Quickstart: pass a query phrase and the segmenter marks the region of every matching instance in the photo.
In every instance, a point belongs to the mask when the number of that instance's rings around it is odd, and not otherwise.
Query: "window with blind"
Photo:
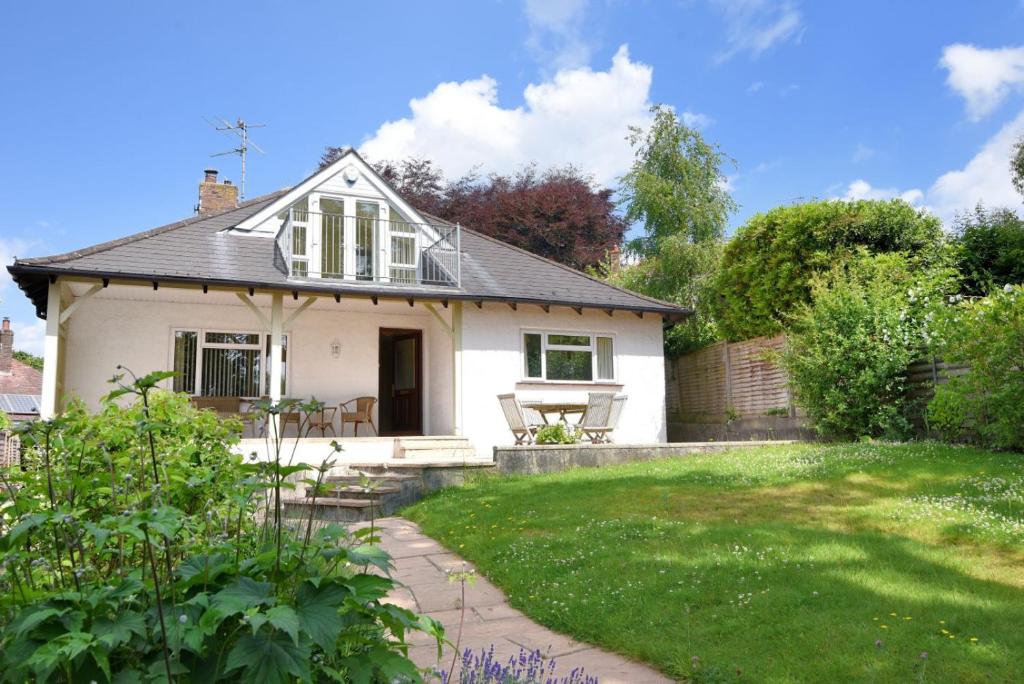
[[[607,335],[580,333],[562,333],[535,331],[524,331],[522,341],[523,377],[532,380],[574,382],[614,381],[615,376],[614,338]]]
[[[173,390],[199,396],[234,396],[246,398],[256,398],[270,394],[270,335],[265,333],[216,331],[192,329],[180,329],[173,332]],[[286,388],[288,336],[282,338],[283,369],[281,390],[284,395]]]

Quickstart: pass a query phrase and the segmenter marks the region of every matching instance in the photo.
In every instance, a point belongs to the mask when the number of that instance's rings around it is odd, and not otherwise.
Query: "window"
[[[344,276],[345,270],[345,232],[344,201],[324,197],[320,199],[321,244],[321,273],[323,277],[340,278]]]
[[[587,382],[613,380],[615,376],[614,341],[611,336],[576,333],[530,332],[523,332],[523,370],[524,378],[551,381]]]
[[[246,398],[255,398],[270,394],[270,335],[262,333],[242,332],[202,331],[193,329],[173,331],[173,369],[176,374],[173,381],[173,390],[203,396],[236,396]],[[283,350],[282,395],[286,388],[288,335],[282,338]]]

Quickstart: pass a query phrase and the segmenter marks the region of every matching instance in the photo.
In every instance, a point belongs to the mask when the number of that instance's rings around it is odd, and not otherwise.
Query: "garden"
[[[511,604],[550,628],[652,664],[673,678],[698,682],[765,681],[1020,681],[1024,676],[1024,633],[1024,474],[1019,455],[927,442],[784,445],[532,477],[484,478],[468,486],[440,492],[404,512],[427,533],[464,556],[507,593]]]

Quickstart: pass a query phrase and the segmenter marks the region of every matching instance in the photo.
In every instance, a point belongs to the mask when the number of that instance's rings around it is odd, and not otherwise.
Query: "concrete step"
[[[381,517],[384,513],[385,508],[380,502],[366,499],[361,499],[330,497],[317,498],[314,504],[311,499],[294,499],[283,501],[283,513],[286,518],[305,518],[309,516],[312,507],[314,519],[323,521],[346,522],[354,522],[368,520],[372,517]]]
[[[442,462],[474,459],[476,455],[475,450],[471,447],[438,447],[422,448],[417,445],[416,447],[404,447],[401,457],[408,461],[435,462],[442,461]]]
[[[446,460],[454,460],[475,457],[475,450],[470,441],[464,437],[454,436],[423,436],[419,437],[402,437],[397,440],[395,450],[395,458],[402,459],[427,461]]]
[[[368,489],[356,484],[340,485],[331,485],[321,488],[321,492],[318,496],[354,499],[379,499],[390,494],[399,494],[402,490],[402,486],[396,485],[383,485],[372,489]]]

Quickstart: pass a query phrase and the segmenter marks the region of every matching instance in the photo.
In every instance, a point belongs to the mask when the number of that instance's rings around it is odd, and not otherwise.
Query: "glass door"
[[[345,251],[344,220],[344,201],[323,197],[320,199],[321,263],[321,277],[330,278],[344,278]]]
[[[379,213],[378,204],[374,202],[358,201],[356,207],[355,255],[356,265],[356,278],[362,280],[374,280],[376,272],[377,233]]]

